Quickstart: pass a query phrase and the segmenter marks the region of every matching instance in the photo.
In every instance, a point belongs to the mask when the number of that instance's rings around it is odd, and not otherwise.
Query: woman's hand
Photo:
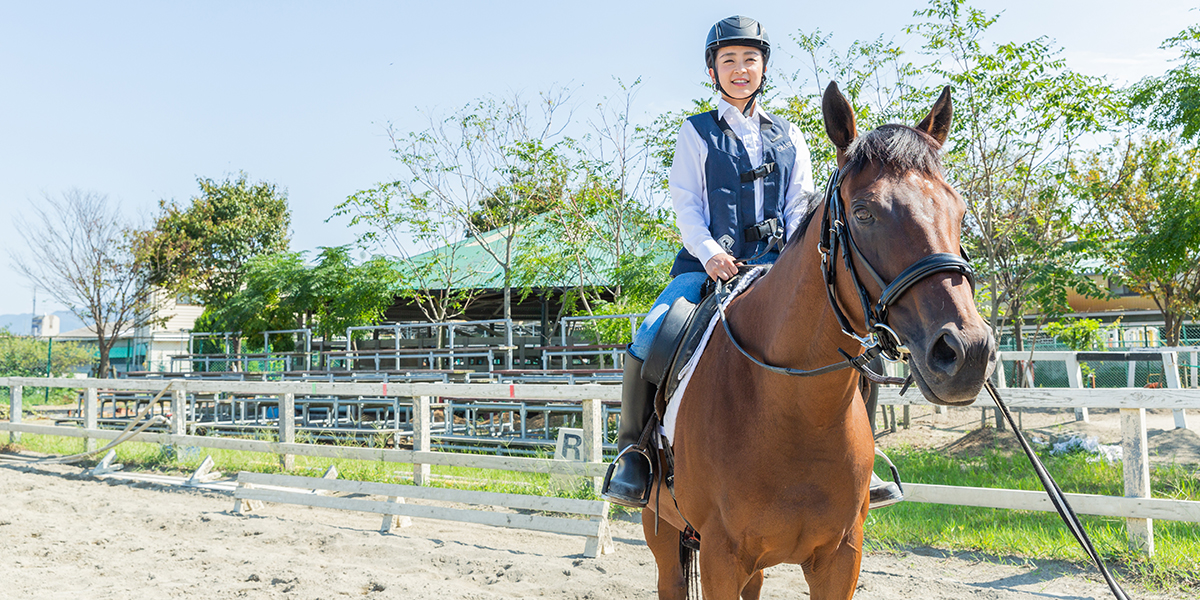
[[[736,275],[738,271],[738,265],[733,256],[727,253],[721,253],[711,257],[705,265],[705,269],[707,273],[714,281],[727,280]]]

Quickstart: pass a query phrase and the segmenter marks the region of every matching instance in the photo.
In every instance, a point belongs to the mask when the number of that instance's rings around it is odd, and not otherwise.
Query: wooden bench
[[[437,519],[581,536],[586,537],[584,556],[591,558],[611,552],[613,548],[607,520],[608,502],[414,486],[406,485],[244,472],[238,474],[234,511],[243,513],[253,508],[254,502],[270,502],[358,511],[385,515],[382,531],[390,529],[393,516]],[[503,513],[487,510],[486,506],[498,506],[513,509],[561,513],[588,516],[588,520],[532,514]],[[476,505],[481,508],[468,509],[403,503],[405,498]],[[321,495],[314,490],[387,497],[382,500]]]

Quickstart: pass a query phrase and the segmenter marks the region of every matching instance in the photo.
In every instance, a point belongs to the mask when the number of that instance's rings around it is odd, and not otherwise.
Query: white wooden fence
[[[1061,361],[1065,363],[1070,388],[1007,388],[1000,369],[1000,392],[1002,400],[1012,408],[1051,408],[1074,409],[1079,420],[1088,420],[1088,408],[1120,409],[1125,497],[1073,494],[1066,495],[1077,513],[1126,518],[1130,547],[1149,556],[1154,552],[1153,519],[1200,522],[1200,502],[1151,499],[1145,409],[1172,409],[1176,428],[1187,428],[1186,409],[1200,409],[1200,389],[1183,389],[1176,352],[1165,350],[1160,353],[1166,379],[1164,388],[1084,388],[1077,353],[1068,351],[1028,352],[1001,352],[1000,360],[1043,361]],[[909,501],[1009,509],[1054,511],[1045,492],[916,484],[905,484],[905,499]],[[912,390],[901,398],[898,388],[882,388],[879,401],[883,405],[929,405],[920,393]],[[984,390],[977,399],[975,406],[990,407],[995,406]]]
[[[612,551],[613,547],[607,521],[608,503],[601,501],[424,487],[384,483],[240,472],[235,493],[235,511],[245,513],[254,502],[285,503],[374,513],[386,516],[381,530],[390,530],[393,517],[398,516],[446,520],[581,536],[586,538],[583,555],[590,558]],[[588,520],[544,515],[504,513],[483,509],[407,504],[403,499],[418,499],[481,506],[502,506],[507,508],[587,516]],[[387,497],[386,501],[361,498],[333,497],[311,493],[317,490]]]
[[[10,423],[0,422],[0,431],[8,431],[15,440],[23,433],[83,437],[95,448],[95,440],[114,439],[120,432],[97,428],[97,389],[156,392],[171,384],[172,410],[169,433],[138,433],[136,441],[278,454],[286,467],[295,455],[393,462],[414,465],[414,482],[422,486],[428,479],[430,465],[550,473],[588,477],[598,484],[607,467],[602,458],[603,422],[602,401],[619,400],[620,386],[589,385],[269,382],[36,378],[0,378],[0,386],[11,387]],[[1162,408],[1175,410],[1200,409],[1200,390],[1127,388],[1097,389],[1006,388],[1000,393],[1012,408],[1120,408],[1124,453],[1125,497],[1068,495],[1079,513],[1127,518],[1131,546],[1146,553],[1153,553],[1152,519],[1200,522],[1200,502],[1150,498],[1149,467],[1146,446],[1145,408]],[[582,402],[585,463],[546,459],[459,454],[430,451],[430,404],[434,397],[493,399],[540,399]],[[370,448],[296,443],[293,410],[295,395],[352,396],[391,396],[409,399],[413,406],[414,450]],[[279,442],[188,435],[183,417],[187,392],[274,395],[280,398]],[[904,485],[909,501],[1028,510],[1049,510],[1049,504],[1042,492],[912,484]],[[83,428],[26,424],[21,422],[21,390],[29,385],[84,389]],[[881,405],[928,404],[915,389],[900,398],[897,388],[884,388],[880,394]],[[1034,360],[1065,360],[1070,353],[1039,353]],[[977,406],[991,406],[991,400],[981,393]]]

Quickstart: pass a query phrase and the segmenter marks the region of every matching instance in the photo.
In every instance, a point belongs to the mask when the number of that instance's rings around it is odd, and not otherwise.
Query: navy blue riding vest
[[[754,195],[756,179],[763,178],[763,214],[765,221],[774,218],[782,225],[787,184],[791,179],[796,157],[796,149],[788,134],[786,121],[758,110],[754,118],[759,120],[763,144],[763,165],[755,170],[743,144],[715,111],[694,115],[688,119],[707,146],[707,158],[704,166],[711,236],[736,259],[748,259],[763,249],[765,243],[746,231],[757,224]],[[679,252],[670,271],[671,278],[686,272],[705,272],[704,266],[684,247]]]

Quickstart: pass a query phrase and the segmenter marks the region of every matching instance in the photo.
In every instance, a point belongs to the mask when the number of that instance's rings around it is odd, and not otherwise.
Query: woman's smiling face
[[[762,81],[764,65],[763,54],[760,49],[748,46],[725,46],[718,50],[715,57],[714,68],[709,70],[710,76],[716,76],[727,95],[735,99],[745,99],[758,89]]]

